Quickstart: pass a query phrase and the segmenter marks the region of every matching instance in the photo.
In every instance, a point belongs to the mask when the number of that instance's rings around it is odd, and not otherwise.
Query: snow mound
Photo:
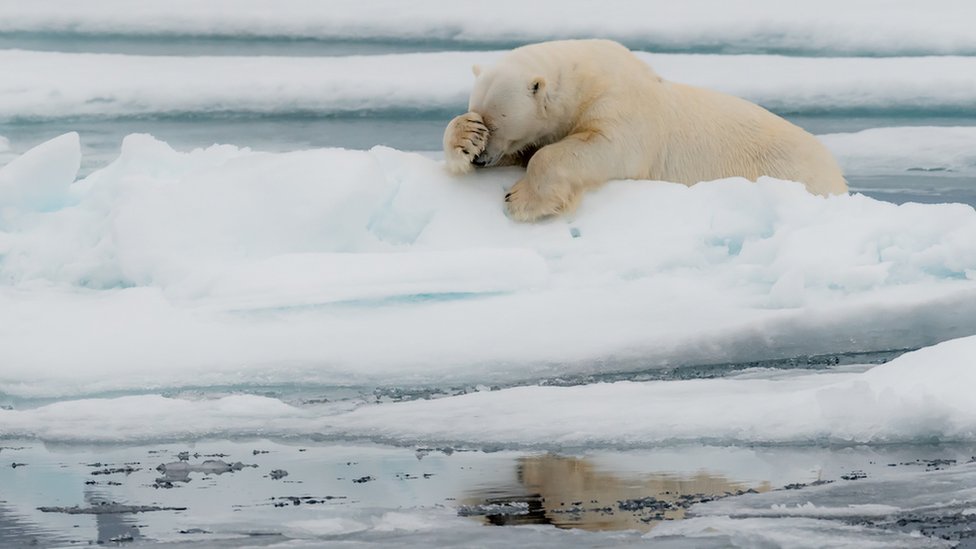
[[[145,56],[112,54],[91,54],[0,50],[6,78],[0,82],[0,120],[43,119],[78,116],[101,117],[198,113],[309,113],[336,115],[378,111],[398,113],[464,111],[473,79],[469,67],[494,61],[506,52],[450,52],[332,57]],[[838,111],[967,112],[976,97],[973,76],[976,72],[976,57],[862,58],[806,58],[766,55],[637,54],[668,80],[701,86],[744,97],[780,113],[817,113]]]

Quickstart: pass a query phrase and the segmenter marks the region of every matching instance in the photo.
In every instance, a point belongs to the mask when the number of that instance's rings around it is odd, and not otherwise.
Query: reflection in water
[[[562,528],[578,528],[595,531],[636,529],[646,531],[661,521],[683,519],[688,506],[698,503],[753,491],[764,492],[772,488],[767,481],[753,487],[704,470],[688,476],[661,473],[628,477],[600,470],[585,458],[566,457],[549,454],[518,459],[517,472],[520,493],[501,495],[494,493],[470,497],[467,502],[484,511],[482,515],[488,523],[497,525],[550,524]]]
[[[135,521],[135,516],[127,513],[102,513],[94,515],[97,531],[97,537],[98,543],[117,542],[126,542],[138,540],[142,538],[141,534]],[[96,490],[85,489],[84,494],[84,500],[89,506],[94,507],[104,504],[118,503],[110,494]]]

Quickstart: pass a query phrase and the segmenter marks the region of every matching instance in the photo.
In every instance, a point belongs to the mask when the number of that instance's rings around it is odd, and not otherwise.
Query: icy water
[[[520,315],[494,316],[491,307],[463,313],[465,303],[503,303],[508,293],[539,286],[532,260],[501,254],[514,274],[511,282],[490,270],[472,287],[372,291],[373,269],[348,271],[366,290],[309,302],[275,294],[275,264],[225,277],[195,241],[168,240],[153,230],[201,223],[190,203],[180,217],[155,217],[148,207],[129,215],[139,254],[151,267],[87,268],[94,261],[112,262],[114,251],[62,265],[51,245],[19,264],[14,239],[0,240],[0,260],[15,265],[0,296],[21,317],[48,328],[56,310],[68,352],[52,347],[10,356],[42,357],[37,377],[27,365],[0,369],[0,547],[140,546],[239,547],[245,546],[552,547],[976,547],[976,452],[966,404],[953,405],[912,378],[866,393],[872,370],[919,346],[976,333],[965,233],[930,247],[904,265],[939,278],[928,302],[906,290],[858,300],[857,290],[876,287],[876,271],[901,259],[899,246],[927,239],[909,215],[895,224],[852,228],[875,239],[858,249],[846,287],[867,312],[847,315],[835,329],[794,272],[809,271],[808,285],[822,284],[815,264],[784,252],[769,263],[799,261],[773,284],[756,327],[735,328],[736,300],[719,314],[686,312],[674,325],[662,321],[653,356],[616,356],[610,327],[605,359],[582,365],[535,355],[521,368]],[[456,79],[447,58],[409,56],[460,53],[459,77],[474,59],[536,39],[607,34],[638,50],[700,59],[687,73],[703,81],[728,63],[785,68],[787,76],[737,75],[729,90],[754,99],[827,141],[844,166],[852,191],[890,204],[976,204],[976,113],[970,69],[976,45],[951,27],[907,37],[904,29],[865,43],[863,29],[812,25],[807,41],[794,37],[808,22],[777,11],[781,28],[742,26],[742,35],[687,25],[660,39],[616,19],[564,31],[557,25],[479,33],[453,20],[382,25],[395,16],[362,12],[349,30],[329,32],[328,15],[305,28],[300,10],[268,27],[244,17],[225,30],[188,6],[187,20],[160,18],[147,27],[132,15],[100,27],[98,13],[32,18],[0,2],[0,52],[30,75],[36,59],[64,71],[26,91],[16,82],[0,85],[0,166],[64,132],[79,132],[80,179],[116,161],[125,135],[148,133],[180,152],[226,144],[279,154],[325,147],[364,151],[380,145],[437,159],[445,122],[464,109],[466,79]],[[189,156],[169,166],[162,146],[139,141],[120,181],[145,181],[160,192],[143,201],[166,203],[166,183],[197,167]],[[306,63],[348,61],[320,82],[303,78],[327,63],[235,82],[208,82],[186,67],[275,66],[276,59]],[[404,321],[380,323],[361,372],[338,368],[375,304],[403,314]],[[414,211],[403,217],[372,215],[369,225],[395,247],[414,243],[404,236],[433,215]],[[407,183],[388,198],[417,202],[407,184],[434,178],[398,156],[383,177]],[[254,231],[257,253],[242,244],[236,262],[276,245],[263,234],[289,225],[287,208]],[[644,385],[669,408],[647,411],[606,388]],[[414,330],[439,317],[429,328],[459,342],[442,362]],[[138,67],[154,62],[164,71],[159,94],[113,67]],[[731,257],[740,253],[738,211],[718,213],[712,223],[733,220],[733,229],[712,237]],[[254,163],[219,175],[236,180],[267,169],[276,184],[301,180],[301,174]],[[891,59],[913,69],[933,67],[927,87],[888,78]],[[808,61],[841,75],[812,89],[791,63]],[[607,309],[567,308],[563,318],[617,313],[619,295],[593,293],[591,303],[610,303]],[[326,234],[371,196],[352,194],[317,229]],[[131,233],[111,229],[63,245],[99,249]],[[660,265],[627,267],[589,284],[637,280]],[[396,81],[391,89],[356,71],[377,58]],[[188,285],[165,285],[185,259],[200,262]],[[758,409],[779,395],[819,414],[789,422],[790,402]],[[29,237],[57,242],[75,235],[68,221]],[[670,278],[654,294],[655,304],[690,291]],[[714,423],[697,420],[715,399],[733,403]],[[697,325],[715,326],[715,340],[700,344],[685,335]],[[266,292],[269,305],[234,302],[234,291]],[[489,366],[464,368],[488,348],[504,349]],[[0,351],[44,334],[0,335]],[[118,346],[99,347],[90,335],[119,332]],[[89,373],[58,362],[59,352],[93,367]],[[336,254],[358,252],[353,238],[327,247]],[[93,210],[76,218],[113,219],[127,212]],[[729,288],[750,287],[730,280],[753,266],[715,277]],[[224,228],[216,215],[200,232],[201,241]],[[226,301],[197,299],[205,290],[227,288]],[[876,28],[877,14],[858,12],[848,19]],[[152,257],[173,252],[178,260],[153,271]],[[383,266],[381,272],[410,278],[411,265]],[[893,274],[911,282],[922,276],[898,263]],[[922,401],[884,399],[900,387]],[[569,412],[546,406],[554,390]],[[220,149],[199,155],[205,173]],[[473,233],[486,247],[514,247]],[[80,269],[80,282],[64,285],[61,277]],[[390,355],[412,353],[401,371]],[[664,66],[682,66],[684,57],[662,57]],[[50,283],[54,297],[29,293]],[[312,262],[283,270],[317,272]],[[301,353],[325,334],[336,339]],[[139,283],[163,291],[139,295]],[[231,210],[238,201],[217,189]],[[73,75],[75,64],[97,73]],[[925,262],[947,249],[945,262]],[[276,207],[268,194],[254,201]],[[621,424],[647,427],[631,434]]]
[[[691,445],[643,450],[567,449],[557,452],[488,451],[459,447],[393,447],[339,444],[307,440],[276,441],[256,439],[163,443],[141,446],[69,446],[17,440],[5,441],[1,456],[14,466],[0,468],[3,495],[0,504],[0,542],[5,546],[86,546],[92,544],[215,546],[353,546],[389,543],[407,547],[455,545],[485,546],[511,539],[506,533],[480,525],[535,526],[519,533],[518,543],[530,546],[569,544],[587,546],[729,546],[749,539],[748,529],[762,527],[771,540],[789,540],[791,527],[811,527],[824,535],[823,542],[893,546],[939,546],[940,537],[969,544],[975,518],[961,502],[938,501],[940,493],[966,496],[976,474],[973,445],[740,448]],[[679,534],[668,532],[691,512],[703,523]],[[740,525],[729,527],[715,516],[727,514],[729,505]]]

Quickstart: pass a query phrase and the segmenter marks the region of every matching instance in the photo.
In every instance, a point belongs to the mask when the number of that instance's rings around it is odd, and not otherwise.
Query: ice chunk
[[[46,211],[56,209],[63,206],[71,200],[68,194],[69,186],[75,181],[81,162],[80,136],[74,132],[69,132],[38,145],[1,168],[0,169],[0,223],[3,219],[2,209],[11,207],[29,211]],[[8,144],[0,137],[0,152]]]

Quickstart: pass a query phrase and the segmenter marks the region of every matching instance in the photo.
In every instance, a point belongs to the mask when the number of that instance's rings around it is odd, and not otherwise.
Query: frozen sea
[[[976,547],[976,149],[976,9],[967,0],[787,3],[772,1],[490,3],[278,0],[143,0],[135,11],[127,1],[0,0],[0,515],[0,547],[97,545],[217,547],[497,547],[940,547]],[[498,168],[458,179],[445,173],[438,150],[444,125],[465,109],[472,63],[490,63],[508,49],[534,40],[602,36],[623,41],[666,78],[726,91],[752,100],[815,133],[836,154],[852,187],[849,196],[820,198],[787,181],[730,179],[687,186],[652,181],[615,181],[588,196],[578,213],[530,226],[506,219],[501,200],[519,170]]]

